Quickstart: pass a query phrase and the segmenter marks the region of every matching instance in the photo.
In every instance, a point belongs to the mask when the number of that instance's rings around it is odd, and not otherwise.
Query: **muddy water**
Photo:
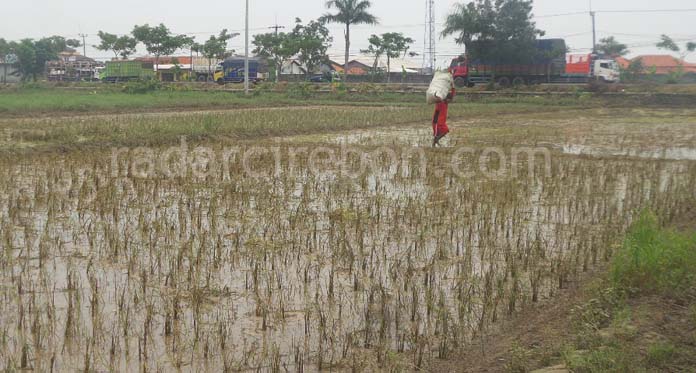
[[[0,162],[0,215],[1,241],[0,369],[151,371],[291,370],[308,371],[331,368],[339,370],[414,369],[475,340],[509,314],[532,303],[548,300],[585,270],[610,257],[618,236],[640,209],[648,207],[665,214],[675,213],[695,197],[696,165],[687,158],[578,157],[554,151],[549,176],[538,163],[530,174],[521,166],[521,174],[463,178],[446,172],[454,147],[428,151],[428,173],[369,172],[352,179],[308,172],[307,159],[299,159],[299,171],[261,179],[247,177],[236,163],[226,175],[222,169],[207,178],[140,178],[113,172],[109,155],[63,155]],[[333,148],[348,142],[369,149],[386,145],[426,146],[428,128],[398,128],[321,138],[319,142]],[[282,144],[304,143],[308,139],[290,138]],[[477,153],[464,161],[475,162]]]

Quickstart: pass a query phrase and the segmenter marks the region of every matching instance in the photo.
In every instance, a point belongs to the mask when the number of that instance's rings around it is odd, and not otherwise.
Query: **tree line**
[[[545,32],[537,28],[533,18],[533,0],[475,0],[457,4],[446,18],[440,37],[453,36],[457,44],[465,46],[469,58],[503,63],[507,62],[524,63],[538,57],[535,45],[537,39],[544,36]],[[333,40],[326,26],[331,23],[344,25],[345,48],[344,65],[346,71],[350,59],[351,29],[357,25],[378,25],[380,20],[370,12],[372,5],[371,0],[328,0],[325,4],[328,11],[318,19],[304,24],[298,17],[291,32],[272,32],[255,35],[252,42],[255,54],[267,58],[278,76],[284,60],[295,57],[310,71],[314,71],[322,64],[328,62],[327,52]],[[114,57],[126,59],[135,53],[138,44],[142,44],[150,55],[154,56],[156,66],[161,56],[169,55],[182,48],[186,48],[211,60],[225,58],[232,52],[227,49],[228,41],[239,34],[223,30],[202,43],[197,43],[192,37],[173,33],[163,24],[153,26],[145,25],[136,25],[129,35],[116,35],[102,31],[98,33],[101,43],[94,48],[113,53]],[[42,72],[46,61],[54,59],[60,51],[81,46],[78,40],[53,36],[37,40],[25,39],[18,42],[10,42],[0,39],[0,57],[12,52],[23,76],[34,77]],[[374,68],[381,57],[387,57],[387,69],[389,73],[391,59],[406,55],[415,41],[401,33],[393,32],[369,36],[369,47],[360,51],[375,58]],[[628,47],[612,37],[601,39],[596,50],[605,55],[616,57],[628,54]],[[691,42],[681,46],[664,34],[658,48],[680,53],[682,62],[687,54],[696,50],[696,43]],[[551,52],[559,55],[564,54],[566,50]]]

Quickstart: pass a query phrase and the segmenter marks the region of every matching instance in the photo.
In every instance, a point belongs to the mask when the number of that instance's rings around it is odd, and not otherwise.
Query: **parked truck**
[[[245,62],[244,58],[237,57],[233,57],[225,60],[217,65],[214,76],[214,80],[219,84],[232,83],[239,83],[244,82]],[[258,58],[249,58],[249,81],[255,83],[263,79],[259,71],[260,62]]]
[[[472,87],[477,84],[484,84],[494,81],[502,86],[549,83],[585,83],[591,80],[596,80],[606,82],[618,82],[620,74],[618,63],[611,59],[605,59],[593,54],[566,54],[566,45],[564,39],[543,39],[536,42],[536,55],[529,64],[503,63],[496,63],[479,59],[471,59],[464,55],[452,60],[449,70],[453,76],[456,86],[461,87],[467,86]]]
[[[104,82],[120,82],[155,78],[155,73],[153,64],[151,62],[135,61],[108,61],[101,72],[100,79]]]
[[[210,59],[203,57],[198,57],[194,56],[192,59],[191,68],[193,74],[192,76],[194,80],[201,82],[209,81],[213,81],[217,65],[223,61],[215,59]]]

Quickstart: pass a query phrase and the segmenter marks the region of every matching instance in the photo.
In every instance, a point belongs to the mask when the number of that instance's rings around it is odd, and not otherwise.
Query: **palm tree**
[[[348,66],[350,50],[350,29],[351,25],[365,24],[374,25],[378,23],[378,19],[367,11],[371,6],[370,0],[328,0],[325,5],[329,9],[336,9],[338,13],[334,14],[327,13],[320,18],[320,22],[327,23],[340,23],[345,25],[345,57],[344,72],[346,80],[348,75]]]

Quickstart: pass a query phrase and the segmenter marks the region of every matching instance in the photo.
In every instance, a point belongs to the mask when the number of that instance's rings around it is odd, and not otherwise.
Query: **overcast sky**
[[[91,46],[98,43],[97,30],[119,34],[129,33],[135,24],[166,24],[173,32],[194,35],[200,41],[224,28],[241,32],[244,26],[244,0],[213,1],[169,0],[165,1],[125,0],[105,2],[89,0],[24,0],[20,1],[3,1],[0,36],[11,41],[27,37],[36,38],[53,35],[76,37],[81,33],[87,34],[88,56],[103,59],[111,58],[110,52],[95,51]],[[631,55],[665,53],[653,47],[663,32],[679,40],[696,40],[696,11],[659,13],[598,13],[597,18],[598,38],[613,35],[631,47]],[[370,33],[402,32],[416,40],[412,50],[419,53],[423,52],[425,12],[425,0],[373,0],[372,12],[380,19],[380,26],[358,26],[353,30],[351,53],[356,55],[365,47]],[[547,17],[542,16],[590,10],[589,0],[535,0],[535,13],[538,27],[546,31],[548,37],[563,37],[574,51],[585,52],[592,46],[590,14]],[[317,18],[326,11],[323,0],[250,0],[251,34],[271,31],[267,28],[277,23],[291,28],[296,16],[306,21]],[[696,0],[594,0],[592,6],[596,11],[663,9],[696,9]],[[463,50],[451,38],[439,39],[437,47],[438,65],[442,65]],[[330,29],[335,39],[330,50],[331,55],[342,55],[344,46],[342,26],[331,24]],[[457,0],[436,0],[437,26],[439,31],[445,18]],[[229,48],[243,51],[243,35],[230,41]],[[139,46],[138,54],[145,54],[144,48]],[[687,58],[696,62],[696,53]]]

